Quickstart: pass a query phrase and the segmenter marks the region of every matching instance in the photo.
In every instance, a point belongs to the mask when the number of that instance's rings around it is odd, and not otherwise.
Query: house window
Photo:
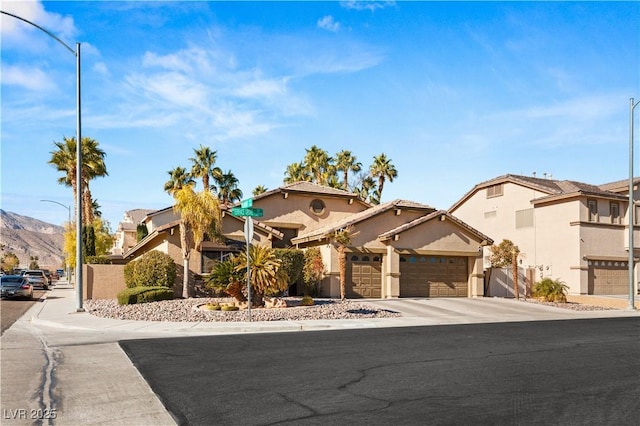
[[[614,224],[620,224],[620,206],[618,202],[612,202],[610,203],[610,207],[611,223]]]
[[[592,222],[598,222],[598,213],[597,200],[589,199],[587,202],[589,214],[589,221]]]
[[[515,212],[515,225],[516,229],[534,227],[534,210],[532,207],[531,209],[519,210]]]
[[[496,218],[497,214],[497,211],[493,210],[495,211],[490,211],[484,212],[484,217],[485,219]]]
[[[325,204],[322,200],[318,199],[314,199],[311,203],[310,205],[310,209],[313,214],[318,215],[318,216],[323,214],[326,208]]]
[[[202,251],[201,256],[201,269],[200,273],[210,273],[216,263],[226,260],[228,256],[236,253],[232,251],[219,250],[211,251]]]
[[[635,206],[634,211],[634,217],[633,221],[634,225],[638,225],[640,222],[640,206]]]
[[[503,195],[503,184],[498,184],[496,185],[488,186],[486,190],[487,198],[497,197]]]

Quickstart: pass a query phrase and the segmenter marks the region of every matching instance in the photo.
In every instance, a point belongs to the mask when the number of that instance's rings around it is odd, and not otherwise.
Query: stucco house
[[[374,206],[362,201],[356,194],[307,182],[297,182],[268,191],[252,198],[253,207],[262,209],[265,216],[252,219],[254,223],[253,243],[275,248],[290,247],[303,248],[320,247],[327,273],[320,287],[322,297],[340,297],[337,247],[331,240],[332,232],[349,226],[353,231],[351,244],[347,249],[347,296],[353,298],[438,297],[471,297],[483,295],[483,279],[482,248],[493,243],[492,239],[445,211],[411,201],[397,200]],[[148,227],[149,235],[123,254],[126,259],[135,259],[150,250],[160,250],[170,254],[180,265],[179,219],[170,207],[149,214],[141,221]],[[223,207],[222,232],[226,239],[224,243],[204,242],[190,260],[190,273],[205,274],[210,271],[212,263],[242,249],[244,242],[244,217],[237,217]]]
[[[153,212],[153,210],[147,209],[134,209],[125,212],[123,219],[119,224],[115,234],[115,238],[111,252],[112,255],[121,255],[132,247],[137,243],[137,225],[141,223],[148,214]]]
[[[628,234],[629,230],[628,209],[628,181],[621,181],[600,185],[593,185],[580,182],[523,176],[508,174],[477,184],[450,208],[449,212],[473,227],[492,236],[497,243],[506,238],[514,242],[521,251],[519,262],[522,267],[536,269],[536,279],[547,277],[564,281],[569,287],[569,294],[628,294]],[[634,230],[634,256],[640,254],[640,234],[637,227],[638,212],[636,207]],[[636,180],[634,199],[639,197]],[[485,249],[485,258],[490,253]]]

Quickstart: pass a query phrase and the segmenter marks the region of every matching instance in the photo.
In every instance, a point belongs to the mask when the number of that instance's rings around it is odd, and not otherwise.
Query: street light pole
[[[633,144],[634,140],[634,109],[640,102],[634,102],[634,98],[630,98],[630,110],[629,147],[629,195],[628,218],[629,232],[628,241],[628,293],[628,308],[634,311],[635,307],[634,295],[635,291],[634,280],[634,228],[635,222],[634,215],[635,211],[634,194],[634,148]]]
[[[76,217],[76,266],[75,270],[76,282],[76,293],[77,299],[76,308],[76,312],[84,312],[83,304],[82,269],[82,199],[83,187],[81,177],[82,164],[81,135],[81,68],[80,43],[76,42],[76,50],[74,50],[52,33],[44,28],[26,19],[8,12],[0,10],[0,13],[7,15],[22,21],[35,27],[42,31],[54,39],[71,52],[76,58],[77,115],[76,126],[77,141],[76,168],[76,178],[79,190],[77,194]]]
[[[57,204],[67,209],[68,211],[68,223],[67,221],[70,230],[71,224],[71,206],[68,206],[56,201],[50,200],[39,200],[42,202],[48,202]],[[66,268],[67,279],[70,283],[70,266],[69,262],[65,262]]]

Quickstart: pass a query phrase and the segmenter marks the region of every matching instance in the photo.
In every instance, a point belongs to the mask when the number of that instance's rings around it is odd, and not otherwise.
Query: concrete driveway
[[[402,313],[404,319],[410,319],[417,323],[425,325],[446,324],[466,324],[500,322],[553,320],[591,318],[608,317],[619,311],[603,310],[585,310],[581,311],[558,308],[541,304],[502,298],[403,298],[382,300],[376,299],[367,299],[366,302],[385,309]]]

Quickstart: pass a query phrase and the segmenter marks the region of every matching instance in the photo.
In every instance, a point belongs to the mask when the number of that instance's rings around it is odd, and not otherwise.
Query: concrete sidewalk
[[[76,290],[65,282],[60,282],[46,296],[5,332],[0,340],[2,373],[1,382],[2,425],[41,424],[71,425],[86,424],[117,425],[164,425],[176,424],[117,343],[121,340],[148,338],[244,333],[283,332],[474,323],[579,319],[630,316],[640,316],[639,311],[623,310],[599,311],[573,311],[504,299],[402,299],[365,301],[381,308],[394,310],[404,314],[401,318],[224,323],[208,322],[195,323],[171,322],[129,321],[99,318],[85,312],[76,313]]]

